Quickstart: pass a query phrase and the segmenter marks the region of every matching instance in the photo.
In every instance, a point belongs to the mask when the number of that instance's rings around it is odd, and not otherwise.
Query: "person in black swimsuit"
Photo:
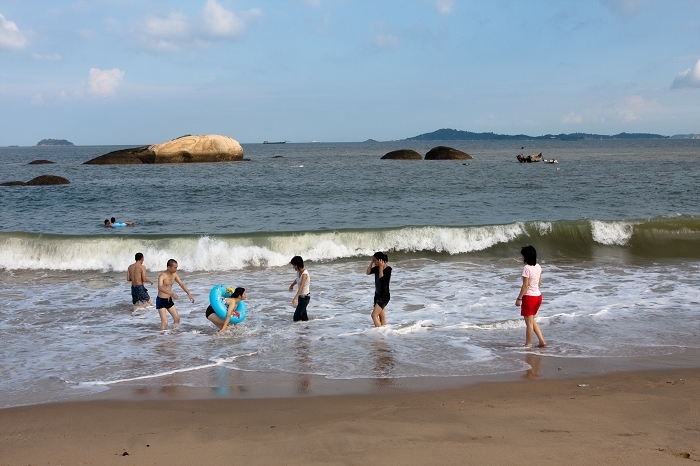
[[[236,287],[231,298],[226,298],[224,301],[228,309],[227,319],[223,319],[218,316],[211,305],[208,306],[205,312],[206,318],[220,329],[220,333],[224,333],[230,322],[231,315],[239,316],[235,310],[237,307],[239,302],[245,300],[247,297],[245,288],[241,287]]]
[[[388,256],[382,252],[376,252],[372,257],[371,262],[367,268],[366,275],[375,274],[375,283],[374,306],[371,316],[375,327],[386,326],[385,308],[390,300],[390,294],[389,285],[391,277],[392,268],[387,264],[388,260]]]

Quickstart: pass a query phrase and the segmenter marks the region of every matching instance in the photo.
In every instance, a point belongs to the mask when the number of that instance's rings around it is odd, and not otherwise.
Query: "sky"
[[[700,133],[700,0],[172,0],[0,0],[0,145],[34,145],[43,138],[66,139],[78,145],[152,144],[187,134],[224,134],[244,143],[271,141],[310,142],[342,142],[403,139],[442,128],[479,132],[536,135],[581,132],[603,134],[643,132],[667,135]]]

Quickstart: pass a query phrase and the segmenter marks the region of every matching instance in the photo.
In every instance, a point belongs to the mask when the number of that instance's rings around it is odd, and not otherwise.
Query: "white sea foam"
[[[625,245],[632,237],[634,230],[634,223],[617,221],[607,222],[596,220],[590,220],[593,240],[596,242],[607,245]]]
[[[1,339],[11,349],[0,363],[0,405],[11,405],[26,398],[27,385],[49,391],[63,391],[53,380],[86,381],[75,388],[90,391],[114,384],[153,385],[168,383],[198,386],[231,386],[243,383],[228,378],[229,370],[277,373],[318,374],[332,379],[417,377],[491,374],[522,370],[523,358],[514,350],[524,342],[524,324],[513,299],[520,285],[520,266],[506,258],[499,260],[467,258],[438,261],[409,258],[392,261],[392,298],[386,311],[389,326],[375,329],[370,319],[374,279],[365,275],[366,259],[308,264],[313,283],[308,323],[292,323],[291,293],[286,290],[294,275],[288,267],[253,268],[233,273],[183,271],[181,277],[195,297],[195,305],[183,298],[176,302],[182,320],[180,328],[160,333],[158,313],[151,309],[132,317],[128,287],[122,273],[13,271],[0,290]],[[686,266],[586,265],[565,262],[553,266],[543,265],[543,304],[537,318],[549,346],[546,354],[575,357],[607,356],[636,357],[663,350],[664,345],[697,348],[697,337],[688,328],[697,328],[698,321],[693,302],[688,300],[700,286],[697,261]],[[248,289],[248,319],[223,336],[204,316],[210,286],[217,282],[241,284]],[[644,294],[652,282],[655,290]]]
[[[290,256],[301,255],[309,261],[323,261],[371,255],[374,251],[403,252],[428,251],[442,253],[457,254],[483,250],[500,243],[506,243],[525,233],[523,223],[475,227],[416,227],[391,230],[323,232],[277,235],[258,237],[183,237],[152,239],[135,237],[89,238],[85,237],[71,238],[35,236],[0,236],[0,268],[11,270],[23,269],[76,270],[125,270],[133,261],[134,252],[140,251],[145,255],[147,264],[163,266],[169,258],[176,258],[181,269],[193,271],[221,271],[240,270],[248,266],[287,266]]]

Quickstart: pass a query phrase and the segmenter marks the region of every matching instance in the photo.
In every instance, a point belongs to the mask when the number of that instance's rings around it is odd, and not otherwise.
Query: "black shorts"
[[[164,308],[169,309],[174,306],[174,301],[173,303],[172,297],[166,298],[157,297],[156,300],[156,309],[159,309]]]
[[[206,310],[205,315],[208,318],[210,315],[216,313],[211,305],[209,305]]]
[[[374,303],[375,305],[379,305],[380,308],[384,309],[389,302],[390,300],[390,296],[379,296],[375,295],[374,298]]]
[[[139,302],[146,303],[150,301],[150,297],[144,285],[131,286],[132,303],[135,304]]]

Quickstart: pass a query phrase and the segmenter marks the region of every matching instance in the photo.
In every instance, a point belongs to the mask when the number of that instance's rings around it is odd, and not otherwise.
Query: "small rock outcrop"
[[[429,151],[426,155],[424,160],[464,160],[473,159],[470,155],[466,153],[456,149],[444,146],[437,146]]]
[[[70,181],[67,179],[59,176],[53,175],[41,175],[27,182],[17,181],[5,182],[0,185],[5,186],[38,186],[57,185],[61,185],[70,184]]]
[[[238,161],[243,160],[243,149],[237,141],[227,136],[215,135],[201,135],[195,136],[187,135],[163,143],[127,149],[111,152],[95,158],[84,164],[136,164],[140,163],[149,164],[215,162]]]
[[[54,164],[55,162],[48,160],[42,159],[38,159],[40,160],[35,160],[28,163],[28,165],[32,165],[49,164]]]
[[[41,175],[25,183],[29,186],[59,185],[70,184],[69,180],[63,177],[54,175]]]
[[[382,160],[422,160],[423,158],[420,153],[413,150],[407,149],[399,149],[388,153],[381,157]]]
[[[155,163],[155,156],[148,150],[149,146],[142,146],[140,147],[132,148],[115,151],[100,156],[83,163],[86,164],[106,165],[117,164],[132,164]]]

